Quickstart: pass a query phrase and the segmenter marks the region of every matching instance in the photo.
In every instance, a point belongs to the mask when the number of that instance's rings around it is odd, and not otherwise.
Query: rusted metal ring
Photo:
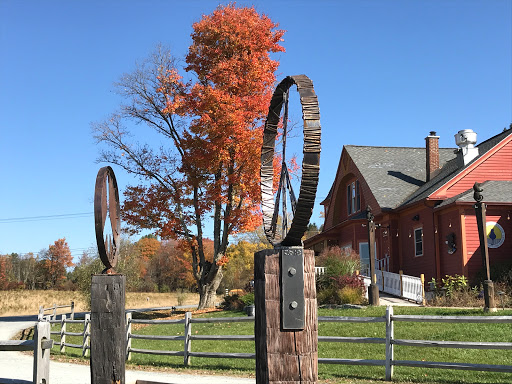
[[[112,269],[117,265],[119,250],[120,226],[120,205],[118,188],[117,183],[113,169],[109,166],[100,169],[97,175],[95,187],[94,205],[95,227],[97,245],[100,258],[106,268],[104,272],[112,272]],[[108,236],[106,240],[104,237],[104,231],[107,214],[109,215],[112,232],[112,237]],[[108,205],[107,202],[107,190],[108,192]]]
[[[272,97],[267,118],[265,124],[261,160],[261,168],[260,172],[261,180],[262,208],[264,230],[268,240],[275,246],[296,246],[302,244],[302,237],[307,229],[314,205],[318,182],[321,145],[321,136],[320,115],[317,97],[314,90],[312,81],[304,75],[286,77],[277,87]],[[285,94],[292,85],[297,85],[301,103],[303,116],[303,134],[304,138],[301,185],[295,213],[289,231],[283,240],[272,227],[272,219],[274,214],[275,204],[273,189],[274,168],[273,163],[276,136]]]

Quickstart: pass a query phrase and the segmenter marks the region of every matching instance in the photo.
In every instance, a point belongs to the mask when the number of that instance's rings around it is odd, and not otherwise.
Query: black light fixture
[[[419,214],[417,214],[411,219],[414,221],[419,221],[420,217]]]

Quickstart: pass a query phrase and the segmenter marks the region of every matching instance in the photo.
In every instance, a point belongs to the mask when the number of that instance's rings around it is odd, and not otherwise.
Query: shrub
[[[253,304],[254,304],[254,293],[248,293],[240,297],[240,299],[245,305],[246,306]]]
[[[239,311],[242,310],[246,306],[244,302],[243,302],[238,294],[233,294],[235,295],[229,295],[224,297],[224,301],[221,303],[221,307],[225,310],[235,310]]]
[[[317,299],[320,304],[328,304],[361,303],[363,300],[363,292],[364,284],[362,276],[356,275],[356,270],[360,269],[359,255],[352,250],[347,250],[336,247],[330,247],[323,251],[317,259],[317,264],[325,266],[325,273],[317,279]],[[346,288],[345,294],[342,292]]]
[[[339,295],[342,303],[345,304],[360,304],[363,302],[362,295],[362,289],[359,287],[344,286],[340,291],[339,289]]]

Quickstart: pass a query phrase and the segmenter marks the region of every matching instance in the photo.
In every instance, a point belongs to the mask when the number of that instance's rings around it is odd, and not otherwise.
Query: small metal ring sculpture
[[[109,166],[100,169],[97,175],[95,187],[94,207],[95,225],[96,238],[99,255],[101,260],[106,267],[103,273],[114,273],[113,268],[117,265],[119,250],[120,224],[120,206],[118,188],[117,183],[113,169]],[[104,240],[104,231],[107,214],[109,215],[112,232],[112,237],[108,236]],[[107,202],[107,189],[108,191],[108,205]]]
[[[302,237],[307,229],[314,205],[318,181],[321,144],[321,133],[319,107],[312,81],[304,75],[286,77],[277,87],[272,97],[267,118],[265,125],[261,158],[261,184],[263,223],[266,236],[270,243],[275,246],[298,246],[302,244]],[[287,97],[289,89],[295,84],[299,93],[303,116],[303,134],[304,138],[302,172],[302,176],[298,200],[295,200],[285,161],[286,131],[283,136],[283,159],[278,191],[275,200],[273,191],[274,169],[273,163],[275,143],[282,106],[285,105],[285,115],[282,123],[286,128],[287,116]],[[286,196],[283,196],[283,229],[282,234],[276,234],[280,195],[282,189],[284,194],[287,188],[289,191],[293,215],[293,219],[289,229],[286,222]]]

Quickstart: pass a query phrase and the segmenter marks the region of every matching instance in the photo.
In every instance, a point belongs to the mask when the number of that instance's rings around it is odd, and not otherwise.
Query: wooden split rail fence
[[[398,345],[403,346],[447,348],[480,349],[512,350],[512,342],[483,342],[461,341],[415,340],[397,339],[393,336],[396,322],[477,323],[505,323],[512,324],[512,316],[437,316],[393,315],[393,307],[388,307],[385,316],[377,317],[356,317],[322,316],[318,317],[318,322],[355,323],[384,323],[386,331],[386,338],[321,336],[317,337],[319,342],[355,343],[362,343],[383,344],[385,351],[385,360],[348,359],[334,358],[319,358],[318,363],[323,364],[331,364],[377,366],[385,366],[386,380],[392,380],[394,367],[398,366],[502,372],[512,373],[512,365],[499,365],[421,361],[399,360],[394,359],[394,347]],[[192,351],[192,340],[241,340],[254,341],[254,335],[199,335],[192,332],[193,323],[221,323],[254,322],[254,317],[200,318],[193,318],[191,313],[187,312],[184,319],[160,320],[132,319],[132,313],[127,313],[127,359],[131,359],[133,353],[173,356],[183,356],[184,365],[190,365],[190,357],[227,358],[255,359],[255,353],[238,353],[196,352]],[[132,333],[132,324],[184,324],[184,335],[145,335]],[[177,351],[140,349],[132,347],[132,339],[183,341],[183,349]],[[73,321],[64,319],[61,324],[81,322],[85,324],[82,333],[72,333],[62,330],[51,334],[83,336],[84,345],[67,344],[63,338],[60,343],[61,350],[65,347],[82,348],[84,356],[89,348],[88,320]]]
[[[50,351],[54,343],[50,336],[50,324],[47,322],[38,322],[35,327],[34,337],[33,340],[12,340],[0,341],[0,351],[34,351],[33,364],[33,384],[49,383],[49,373]]]
[[[52,307],[45,308],[42,306],[39,307],[39,311],[38,318],[40,320],[54,320],[54,322],[57,318],[57,310],[59,309],[66,308],[70,308],[70,312],[69,313],[70,319],[74,319],[74,301],[70,301],[72,302],[68,305],[57,305],[55,302]],[[48,314],[44,314],[47,312],[52,312]]]

